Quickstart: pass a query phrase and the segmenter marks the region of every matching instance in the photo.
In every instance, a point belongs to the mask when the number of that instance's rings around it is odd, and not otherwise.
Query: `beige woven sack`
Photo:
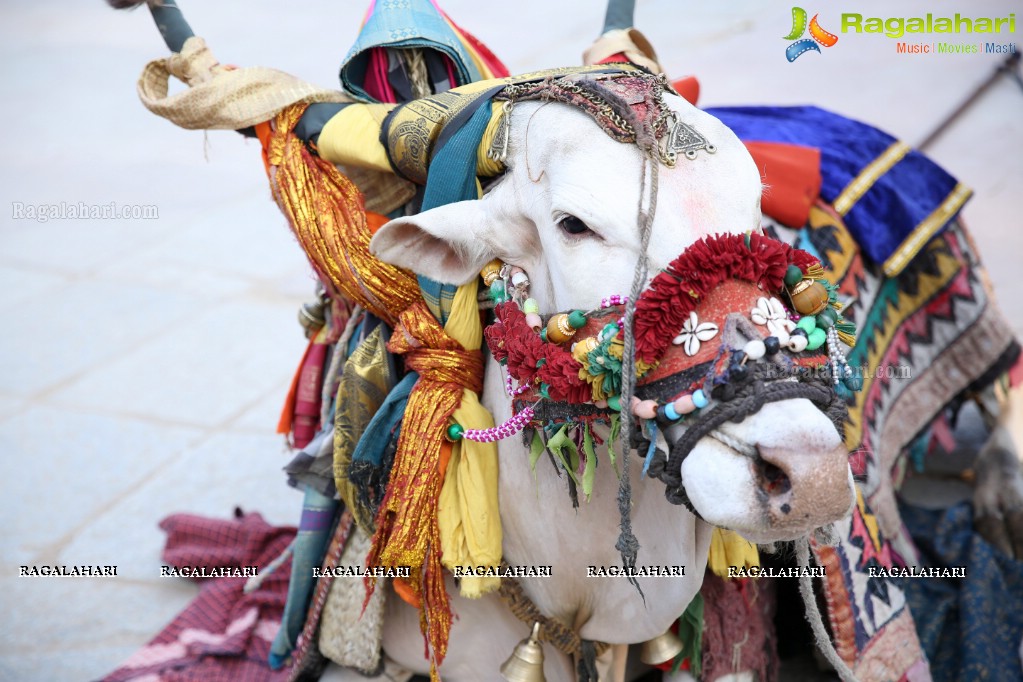
[[[386,582],[381,578],[363,613],[362,606],[366,594],[363,579],[342,577],[333,579],[322,613],[319,634],[319,649],[324,656],[344,667],[351,667],[370,675],[379,671],[385,602]],[[338,566],[364,566],[371,544],[369,536],[356,526],[352,530]]]
[[[281,71],[260,67],[237,68],[220,65],[201,37],[191,37],[185,43],[180,53],[152,61],[144,68],[136,87],[144,107],[184,129],[240,130],[270,120],[286,107],[303,102],[353,102],[351,98],[339,91],[320,88]],[[409,201],[415,194],[415,185],[392,174],[352,166],[342,170],[356,185],[365,197],[367,210],[386,214]],[[187,85],[187,90],[170,95],[169,87],[171,75]]]

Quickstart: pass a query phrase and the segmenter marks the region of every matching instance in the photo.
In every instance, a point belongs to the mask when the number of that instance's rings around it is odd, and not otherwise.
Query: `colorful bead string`
[[[493,442],[513,436],[523,430],[533,418],[534,410],[532,406],[528,406],[510,418],[501,425],[485,429],[467,429],[456,423],[452,424],[448,427],[446,435],[449,440],[454,441],[465,439],[477,442]]]

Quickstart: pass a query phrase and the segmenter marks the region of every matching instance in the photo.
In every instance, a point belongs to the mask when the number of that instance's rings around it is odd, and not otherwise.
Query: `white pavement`
[[[158,578],[163,535],[155,524],[177,510],[227,517],[235,506],[261,511],[272,523],[297,523],[301,496],[286,487],[280,469],[287,459],[281,438],[273,434],[278,409],[304,345],[294,314],[314,288],[307,264],[268,197],[257,145],[229,132],[185,132],[147,113],[137,101],[133,83],[145,62],[166,53],[146,12],[115,13],[99,0],[0,4],[0,89],[3,105],[0,187],[0,443],[4,471],[0,507],[0,680],[87,680],[106,673],[159,630],[197,591],[186,580]],[[702,104],[817,104],[875,124],[912,144],[922,139],[1000,60],[994,55],[897,55],[894,39],[841,33],[837,46],[787,64],[783,56],[791,3],[738,0],[721,9],[708,3],[639,0],[637,23],[657,48],[670,76],[697,74],[703,86]],[[1004,77],[931,150],[937,161],[978,192],[965,211],[1016,332],[1023,332],[1023,299],[1019,295],[1023,246],[1023,88]],[[338,63],[355,36],[364,3],[179,2],[223,62],[279,67],[321,85],[335,86]],[[453,0],[443,3],[454,19],[486,42],[515,71],[575,63],[600,28],[603,2],[484,3]],[[1016,2],[887,2],[860,0],[847,6],[867,16],[941,15],[1004,16],[1020,9]],[[39,221],[25,218],[24,207],[60,203],[156,208],[155,218]],[[22,564],[116,564],[117,578],[18,578]],[[822,13],[821,25],[836,32],[840,7]],[[1019,43],[1019,32],[998,41]]]

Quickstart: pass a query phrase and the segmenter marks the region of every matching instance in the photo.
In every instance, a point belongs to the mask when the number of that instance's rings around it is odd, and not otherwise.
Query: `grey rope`
[[[646,283],[649,266],[647,253],[651,235],[653,218],[656,208],[658,185],[658,161],[656,155],[656,141],[651,145],[649,140],[642,140],[637,129],[637,142],[644,153],[638,210],[640,237],[640,251],[624,316],[624,336],[621,401],[623,415],[620,441],[624,465],[620,482],[617,500],[620,517],[620,533],[615,546],[621,554],[623,565],[632,567],[636,565],[639,543],[632,530],[631,521],[631,506],[632,502],[629,457],[632,442],[633,420],[631,416],[631,403],[636,384],[635,345],[633,326],[636,304]],[[643,592],[635,578],[630,576],[629,580],[644,598]],[[644,199],[649,191],[644,209]],[[649,170],[649,184],[646,178]]]
[[[799,580],[799,588],[806,612],[806,618],[813,632],[818,648],[824,656],[831,664],[844,682],[857,682],[855,675],[838,654],[824,626],[821,613],[818,607],[809,570],[802,570]],[[808,536],[795,540],[796,558],[798,566],[808,569],[810,548]]]

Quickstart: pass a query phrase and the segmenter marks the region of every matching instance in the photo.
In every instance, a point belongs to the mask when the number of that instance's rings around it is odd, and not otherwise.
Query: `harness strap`
[[[847,406],[835,393],[827,380],[814,376],[800,376],[795,368],[797,382],[777,380],[778,366],[753,364],[751,368],[753,373],[750,382],[737,389],[735,397],[716,406],[694,421],[672,448],[666,465],[657,477],[667,485],[666,497],[673,504],[683,504],[699,517],[690,502],[681,480],[681,465],[698,441],[729,421],[737,423],[756,412],[766,403],[805,397],[823,411],[841,432],[847,415]]]
[[[513,578],[503,578],[497,594],[519,620],[531,627],[536,622],[541,622],[540,639],[549,643],[566,655],[583,658],[585,654],[584,645],[587,650],[591,644],[596,656],[603,654],[611,645],[604,642],[592,642],[583,639],[571,628],[559,619],[545,616],[531,599],[527,596],[518,580]],[[501,562],[502,569],[509,569],[507,562]]]

